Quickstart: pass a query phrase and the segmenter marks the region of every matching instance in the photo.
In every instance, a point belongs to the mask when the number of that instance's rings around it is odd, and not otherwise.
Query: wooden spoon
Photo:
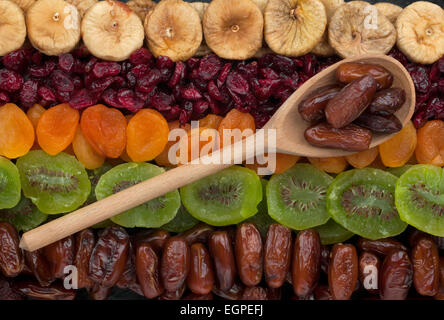
[[[239,142],[200,158],[201,164],[187,164],[176,168],[131,187],[27,232],[21,238],[20,247],[29,251],[33,251],[98,223],[164,194],[224,169],[234,164],[238,164],[263,152],[268,143],[262,139],[256,139],[257,133]],[[298,103],[317,88],[330,84],[336,83],[336,70],[340,64],[351,62],[362,62],[382,65],[392,73],[394,77],[393,87],[399,87],[404,89],[406,93],[406,102],[396,114],[404,126],[412,117],[415,106],[415,92],[414,85],[409,74],[402,64],[389,56],[377,55],[367,55],[343,60],[327,68],[307,81],[296,91],[286,101],[269,121],[264,128],[269,129],[275,129],[276,137],[276,148],[268,151],[312,157],[330,157],[347,155],[351,153],[340,150],[315,147],[307,143],[304,137],[304,131],[309,125],[301,119],[298,110]],[[377,146],[394,135],[374,135],[371,147]],[[221,155],[231,161],[225,161],[221,164],[214,161],[221,159]],[[256,146],[257,153],[253,146]]]

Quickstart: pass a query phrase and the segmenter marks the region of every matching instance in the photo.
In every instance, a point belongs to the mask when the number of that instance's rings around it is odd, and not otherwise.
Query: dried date
[[[376,81],[378,90],[382,89],[391,88],[394,79],[392,74],[385,68],[379,65],[372,64],[358,63],[342,63],[337,69],[336,75],[339,82],[347,84],[351,82],[364,76],[369,75],[373,77]]]
[[[373,294],[378,294],[378,285],[379,281],[378,281],[380,269],[380,259],[374,253],[363,251],[359,258],[359,278],[362,285],[367,291]]]
[[[349,300],[355,289],[358,278],[358,259],[356,250],[354,246],[349,244],[337,244],[332,247],[328,278],[330,292],[333,300]]]
[[[70,236],[55,242],[43,248],[44,255],[49,263],[51,270],[51,272],[54,278],[62,279],[65,275],[64,271],[66,266],[72,265],[74,256],[74,236]]]
[[[184,284],[189,272],[190,260],[190,250],[187,242],[182,237],[176,236],[168,239],[164,247],[161,262],[161,277],[165,291],[174,292],[181,288]]]
[[[407,252],[403,250],[393,250],[386,256],[382,265],[379,280],[379,288],[380,298],[383,300],[405,300],[412,284],[413,271],[411,262]]]
[[[400,109],[406,100],[406,95],[404,90],[400,88],[387,88],[389,89],[382,90],[376,93],[372,101],[367,110],[371,113],[381,115],[389,115],[394,113]]]
[[[151,247],[148,243],[142,243],[137,246],[136,253],[136,261],[135,266],[136,268],[137,278],[139,281],[143,294],[146,298],[151,299],[159,296],[163,293],[164,289],[162,283],[160,279],[160,272],[159,259],[155,251]]]
[[[90,279],[88,274],[89,270],[89,261],[95,245],[95,236],[93,232],[89,229],[85,229],[76,235],[76,251],[74,257],[74,264],[77,268],[78,280],[78,285],[77,283],[79,289],[84,288],[91,288],[95,283]]]
[[[341,89],[341,87],[337,85],[329,85],[319,88],[313,92],[299,104],[298,109],[302,119],[310,123],[315,123],[320,121],[325,118],[325,109],[329,101],[339,93]]]
[[[206,247],[201,243],[194,243],[190,249],[190,270],[189,274],[187,278],[187,286],[193,293],[200,294],[204,295],[210,293],[212,288],[214,284],[214,275],[213,268],[210,255]]]
[[[236,268],[233,248],[230,236],[228,234],[226,231],[216,231],[211,234],[208,241],[209,247],[210,252],[213,259],[214,266],[217,282],[218,287],[223,291],[229,290],[234,284],[235,279],[236,275]]]
[[[398,118],[394,115],[387,115],[385,116],[372,114],[368,112],[364,112],[353,122],[360,126],[368,129],[375,133],[386,134],[390,134],[398,132],[402,129],[402,124]]]
[[[269,226],[264,247],[264,272],[267,285],[271,288],[278,288],[282,286],[285,280],[287,274],[290,269],[292,238],[290,229],[284,226],[277,224],[273,224]]]
[[[250,223],[244,223],[239,225],[236,232],[235,249],[236,263],[241,281],[247,286],[254,286],[258,285],[262,278],[263,268],[263,254],[262,241],[260,233],[254,224]]]
[[[430,239],[424,238],[419,240],[413,248],[411,253],[411,257],[413,268],[413,283],[415,288],[418,293],[424,296],[433,296],[437,294],[439,286],[439,255],[437,245]]]
[[[9,223],[5,222],[0,222],[0,270],[4,276],[9,277],[14,277],[20,274],[24,267],[24,260],[22,251],[19,246],[20,240],[17,231],[14,226]]]
[[[359,238],[357,245],[360,250],[372,252],[382,256],[388,255],[391,251],[396,250],[400,250],[407,251],[407,248],[400,242],[396,240],[389,238],[382,239],[376,240],[371,240],[363,238]]]

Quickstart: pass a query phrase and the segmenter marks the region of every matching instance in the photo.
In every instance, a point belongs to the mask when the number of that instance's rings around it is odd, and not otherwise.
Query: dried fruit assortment
[[[63,267],[73,264],[79,269],[79,288],[93,299],[106,299],[114,286],[151,299],[256,299],[403,299],[421,296],[442,300],[444,291],[442,178],[444,119],[444,11],[438,6],[420,0],[404,9],[384,2],[370,7],[367,2],[334,0],[247,0],[189,4],[179,0],[130,0],[127,5],[117,1],[77,0],[0,0],[5,22],[0,25],[0,130],[7,132],[0,140],[0,299],[74,299],[80,292],[63,288]],[[316,145],[360,151],[347,157],[302,159],[277,153],[275,175],[262,179],[254,172],[263,165],[256,163],[233,167],[141,205],[100,224],[69,237],[34,252],[22,252],[18,246],[20,233],[36,227],[53,215],[67,213],[164,172],[164,168],[183,164],[193,158],[190,149],[184,162],[178,153],[175,163],[167,156],[174,143],[167,138],[174,128],[185,128],[185,144],[194,133],[222,135],[224,129],[248,129],[251,134],[266,123],[283,102],[309,78],[341,58],[364,53],[388,53],[406,66],[418,91],[415,118],[403,128],[394,114],[405,102],[405,92],[392,86],[393,78],[387,70],[376,65],[343,64],[337,73],[339,83],[318,89],[298,107],[302,118],[313,126],[306,131],[307,140]],[[380,147],[368,149],[373,133],[397,133]],[[377,30],[366,27],[368,13],[379,20]],[[198,119],[201,130],[191,129],[189,121]],[[360,98],[350,99],[353,90]],[[25,43],[26,34],[34,48]],[[149,51],[142,47],[146,37]],[[413,28],[422,38],[413,37]]]

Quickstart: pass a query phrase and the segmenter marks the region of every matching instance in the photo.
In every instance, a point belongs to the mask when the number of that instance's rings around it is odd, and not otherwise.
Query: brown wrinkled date
[[[320,238],[318,232],[312,229],[308,229],[299,232],[296,238],[294,245],[292,261],[292,281],[294,292],[299,298],[305,298],[312,293],[318,282],[320,275],[321,245]]]
[[[290,268],[291,255],[292,239],[291,230],[284,226],[277,224],[273,224],[269,226],[264,247],[264,272],[267,285],[271,288],[279,288],[284,284],[286,276]]]
[[[157,299],[161,300],[180,300],[184,293],[186,289],[186,284],[184,283],[183,285],[176,290],[172,291],[164,291],[162,295]]]
[[[205,243],[207,242],[208,238],[210,235],[214,230],[214,228],[204,223],[200,223],[194,227],[189,230],[185,232],[181,235],[187,242],[190,246],[194,243],[198,242]]]
[[[24,267],[24,260],[23,256],[22,251],[19,246],[20,239],[18,234],[14,226],[9,223],[5,222],[0,222],[0,270],[4,276],[9,277],[14,277],[20,274]]]
[[[58,284],[53,284],[49,286],[42,286],[35,282],[26,281],[22,281],[17,283],[14,283],[13,288],[18,291],[30,298],[42,300],[74,300],[76,295],[76,290],[69,290],[65,289],[62,285]]]
[[[418,293],[424,296],[433,296],[438,293],[439,283],[439,255],[437,246],[432,240],[424,238],[419,240],[412,250],[411,257],[413,268],[413,283],[415,288]]]
[[[78,288],[89,288],[93,287],[94,283],[89,277],[89,261],[95,245],[95,235],[90,229],[86,229],[76,234],[76,250],[74,258],[74,264],[77,268],[78,280]]]
[[[74,236],[70,236],[55,242],[43,248],[43,252],[50,266],[52,274],[54,278],[62,279],[65,275],[64,270],[66,266],[72,265],[74,256]]]
[[[338,80],[342,83],[347,84],[352,82],[364,76],[369,75],[373,77],[376,81],[378,90],[382,89],[391,88],[394,79],[392,74],[385,68],[379,65],[360,63],[342,63],[337,69],[336,75]]]
[[[348,151],[363,151],[369,149],[372,138],[372,134],[370,130],[351,124],[339,129],[333,127],[327,123],[321,123],[310,127],[305,132],[305,138],[307,142],[314,146],[319,147],[336,148]]]
[[[253,287],[246,287],[242,295],[242,300],[268,300],[268,296],[266,290],[263,288],[259,286],[255,286]]]
[[[157,253],[161,253],[167,240],[170,238],[170,233],[167,231],[160,229],[156,230],[147,232],[143,232],[137,235],[135,240],[136,244],[136,245],[140,243],[145,242],[149,244],[153,250]]]
[[[406,94],[404,90],[400,88],[388,88],[380,91],[375,94],[373,100],[369,106],[367,110],[371,113],[381,115],[390,115],[394,113],[400,109],[406,100]]]
[[[216,231],[211,234],[208,241],[209,247],[210,252],[213,259],[214,267],[217,281],[217,285],[220,290],[224,291],[228,290],[233,287],[236,275],[236,268],[233,247],[231,241],[231,239],[226,231]]]
[[[299,104],[298,109],[302,119],[310,123],[315,123],[320,121],[325,118],[325,109],[329,101],[339,93],[341,89],[341,87],[337,85],[329,85],[319,88],[313,92]]]
[[[412,264],[407,252],[403,250],[392,250],[385,258],[383,262],[379,279],[379,286],[380,298],[383,300],[404,300],[406,299],[412,283],[413,270],[412,269]]]
[[[213,268],[210,255],[206,247],[201,243],[194,243],[190,249],[190,270],[189,274],[187,278],[187,285],[190,290],[194,293],[203,295],[210,293],[214,284],[214,275]]]
[[[378,285],[379,281],[378,281],[380,269],[380,259],[374,254],[370,252],[365,251],[360,254],[359,260],[359,278],[362,285],[367,291],[373,294],[378,294]]]
[[[382,239],[376,240],[371,240],[363,238],[360,238],[357,244],[358,248],[363,251],[367,251],[372,252],[384,256],[388,255],[391,251],[396,250],[400,250],[407,251],[407,248],[400,242],[396,240],[389,238]]]
[[[353,122],[360,126],[368,129],[375,133],[386,134],[390,134],[398,132],[402,129],[402,125],[400,121],[396,116],[392,115],[387,115],[385,116],[372,114],[368,112],[364,112]]]
[[[262,241],[260,233],[254,224],[250,223],[244,223],[239,225],[236,232],[235,249],[236,263],[241,281],[247,286],[254,286],[258,285],[262,278],[263,268],[263,254]]]
[[[123,228],[114,226],[105,229],[101,234],[94,248],[90,259],[89,268],[89,277],[100,285],[102,286],[111,287],[115,285],[121,276],[125,268],[128,254],[129,244],[129,236]]]
[[[350,299],[356,287],[356,284],[358,280],[358,259],[356,250],[354,246],[349,244],[335,244],[332,249],[329,267],[328,281],[329,283],[329,290],[333,300],[346,300]]]
[[[181,288],[184,285],[189,272],[190,260],[190,250],[187,242],[182,237],[176,236],[167,240],[167,241],[164,247],[161,259],[161,277],[165,290],[169,292],[174,292]]]
[[[235,282],[232,287],[227,290],[221,290],[217,285],[213,287],[212,292],[216,295],[224,299],[229,300],[240,300],[242,297],[242,293],[243,295],[244,288],[243,284],[239,282]]]
[[[140,295],[143,295],[142,289],[138,282],[137,278],[136,269],[136,253],[133,245],[133,241],[130,239],[129,246],[127,260],[125,268],[121,276],[116,284],[116,286],[123,289],[127,289],[131,290]]]
[[[136,268],[137,278],[141,287],[143,294],[146,298],[151,299],[159,296],[163,293],[164,289],[162,283],[160,279],[160,268],[159,259],[156,253],[148,243],[142,243],[137,246],[136,253]]]
[[[39,283],[43,286],[47,286],[54,281],[53,273],[52,275],[51,271],[50,266],[48,262],[41,249],[31,252],[25,251],[24,255],[26,264]]]
[[[325,109],[325,115],[328,123],[332,125],[335,128],[342,128],[353,122],[370,104],[376,91],[377,84],[374,78],[368,75],[357,79],[347,85],[333,98],[329,101]]]

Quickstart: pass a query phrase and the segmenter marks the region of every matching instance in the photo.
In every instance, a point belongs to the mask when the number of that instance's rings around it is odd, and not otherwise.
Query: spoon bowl
[[[412,80],[408,72],[400,62],[390,56],[380,55],[366,55],[360,57],[345,59],[325,69],[308,80],[290,96],[266,125],[264,128],[269,129],[276,129],[277,152],[309,157],[337,157],[354,153],[339,149],[321,148],[310,145],[304,138],[304,132],[311,125],[302,119],[298,111],[298,105],[302,101],[314,91],[319,88],[328,85],[338,83],[336,76],[336,71],[339,66],[345,63],[357,62],[381,65],[391,72],[394,78],[392,87],[396,87],[404,89],[406,96],[406,100],[403,105],[395,114],[401,122],[403,126],[410,120],[414,112],[416,99],[415,94],[415,88]],[[373,138],[370,147],[374,147],[391,138],[395,134],[373,134]]]

